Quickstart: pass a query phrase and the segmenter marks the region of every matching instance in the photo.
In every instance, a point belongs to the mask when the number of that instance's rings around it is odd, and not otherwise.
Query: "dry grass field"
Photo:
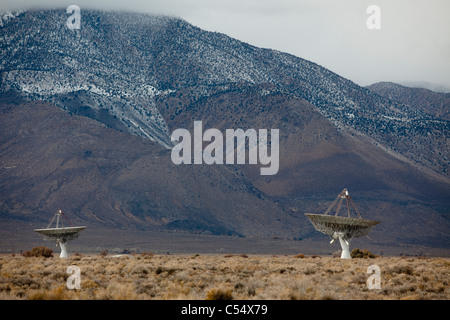
[[[110,255],[92,255],[72,256],[67,259],[61,259],[56,255],[52,258],[5,255],[0,257],[0,299],[155,299],[159,300],[174,299],[271,299],[420,299],[436,299],[447,300],[450,296],[449,282],[450,258],[385,257],[344,260],[338,258],[295,255],[178,255],[132,254],[118,257]],[[72,276],[66,272],[69,265],[79,266],[81,273],[80,289],[67,289],[67,279]],[[377,265],[380,269],[381,289],[368,289],[367,279],[372,275],[366,271],[370,265]]]

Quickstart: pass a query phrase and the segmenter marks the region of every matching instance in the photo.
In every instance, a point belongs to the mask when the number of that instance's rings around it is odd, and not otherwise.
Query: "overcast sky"
[[[368,85],[379,81],[406,82],[427,82],[444,86],[450,91],[450,0],[250,0],[99,0],[79,0],[65,1],[43,0],[1,0],[0,11],[33,8],[37,6],[52,7],[56,3],[63,8],[71,4],[77,4],[81,10],[90,8],[108,10],[124,9],[140,12],[164,14],[180,17],[203,29],[223,33],[256,46],[274,49],[290,53],[317,63],[361,85]],[[366,23],[370,15],[366,11],[369,5],[378,5],[381,10],[381,30],[369,30]]]

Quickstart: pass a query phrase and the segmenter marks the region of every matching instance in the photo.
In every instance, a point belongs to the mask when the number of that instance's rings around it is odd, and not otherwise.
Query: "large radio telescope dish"
[[[52,219],[46,229],[35,229],[35,232],[39,233],[42,237],[44,241],[52,241],[56,242],[57,246],[59,245],[61,249],[60,258],[68,258],[68,254],[66,248],[66,243],[71,240],[78,238],[80,232],[86,228],[86,226],[70,227],[64,227],[63,220],[59,218],[65,214],[61,210],[59,210]],[[50,227],[55,219],[56,216],[56,227],[52,228]],[[59,226],[61,222],[61,227]]]
[[[371,229],[380,222],[366,219],[362,219],[360,214],[348,192],[345,187],[328,208],[324,214],[319,214],[307,213],[305,214],[311,222],[316,230],[330,236],[332,239],[330,243],[332,243],[337,239],[339,239],[342,249],[341,259],[351,259],[349,248],[351,240],[356,237],[367,236]],[[340,210],[344,199],[346,200],[347,212],[347,217],[338,216]],[[358,218],[352,218],[350,214],[350,205],[355,211]],[[328,215],[331,210],[338,203],[334,216]]]

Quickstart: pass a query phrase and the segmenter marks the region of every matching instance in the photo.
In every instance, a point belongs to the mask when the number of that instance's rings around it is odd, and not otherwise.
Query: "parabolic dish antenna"
[[[311,222],[317,231],[324,233],[331,237],[332,239],[330,243],[333,243],[338,238],[342,248],[341,259],[351,259],[349,248],[351,240],[356,237],[367,236],[371,229],[380,222],[372,220],[362,219],[360,214],[348,192],[345,187],[334,201],[333,201],[324,214],[319,214],[307,213],[305,214]],[[347,212],[347,217],[338,216],[340,209],[345,198],[346,202]],[[352,218],[350,215],[350,205],[355,211],[358,218]],[[331,210],[338,203],[334,216],[328,215]]]
[[[59,210],[52,219],[46,229],[35,229],[35,232],[39,233],[45,241],[52,241],[56,242],[57,246],[59,245],[61,249],[60,258],[68,258],[68,254],[66,248],[66,242],[78,238],[80,232],[86,228],[86,226],[82,226],[74,227],[75,226],[68,227],[64,227],[63,220],[59,218],[64,215],[63,211]],[[50,228],[55,219],[56,216],[56,227]],[[59,226],[61,222],[61,227]]]

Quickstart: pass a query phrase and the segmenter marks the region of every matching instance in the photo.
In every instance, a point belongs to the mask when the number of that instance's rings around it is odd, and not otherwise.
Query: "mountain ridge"
[[[414,244],[448,248],[450,182],[448,176],[448,121],[432,115],[427,115],[358,85],[312,62],[278,51],[258,48],[218,33],[203,31],[181,19],[140,14],[83,10],[81,30],[69,30],[64,26],[68,16],[64,10],[25,11],[0,27],[0,90],[2,121],[0,205],[2,219],[30,219],[36,223],[62,203],[82,220],[99,227],[103,224],[111,227],[235,236],[306,238],[322,241],[302,213],[324,210],[344,186],[365,200],[361,205],[362,216],[384,221],[373,231],[379,245]],[[280,171],[273,177],[260,176],[257,165],[174,165],[170,160],[170,132],[177,128],[192,130],[194,120],[202,120],[206,128],[268,128],[280,128]]]
[[[324,115],[338,126],[346,126],[367,134],[386,147],[425,167],[447,176],[447,161],[442,159],[441,153],[447,156],[448,144],[445,137],[438,133],[443,131],[448,136],[449,121],[418,112],[395,101],[388,100],[312,62],[279,51],[258,48],[231,38],[221,33],[203,31],[178,18],[130,13],[104,12],[84,10],[81,30],[69,30],[63,26],[67,18],[65,11],[49,10],[45,11],[28,11],[11,20],[3,28],[16,28],[16,32],[31,33],[26,39],[34,50],[23,52],[20,65],[6,50],[2,56],[2,87],[4,91],[16,87],[32,99],[43,99],[65,108],[65,99],[71,99],[80,104],[86,102],[89,108],[96,110],[105,109],[114,123],[108,125],[120,126],[134,134],[144,136],[170,148],[170,133],[154,103],[155,96],[166,96],[183,87],[195,87],[199,89],[198,97],[208,96],[210,87],[218,87],[233,83],[246,83],[250,85],[267,83],[275,85],[277,90],[298,96],[315,105]],[[20,27],[13,24],[19,19],[29,20],[34,24],[45,24],[40,28],[51,29],[45,32],[27,29],[27,23],[21,23]],[[11,37],[0,39],[3,48],[7,44],[10,51],[14,46]],[[87,90],[91,98],[87,102],[77,95]],[[51,63],[41,53],[49,54],[53,58]],[[114,81],[114,91],[107,85],[108,81]],[[19,45],[15,50],[15,57],[22,50]],[[45,86],[55,89],[46,93]],[[125,59],[123,52],[129,53]]]
[[[365,87],[368,89],[391,100],[395,100],[399,102],[431,115],[446,120],[450,120],[450,113],[449,109],[450,103],[450,93],[437,92],[429,89],[417,87],[410,87],[391,82],[379,82]]]

